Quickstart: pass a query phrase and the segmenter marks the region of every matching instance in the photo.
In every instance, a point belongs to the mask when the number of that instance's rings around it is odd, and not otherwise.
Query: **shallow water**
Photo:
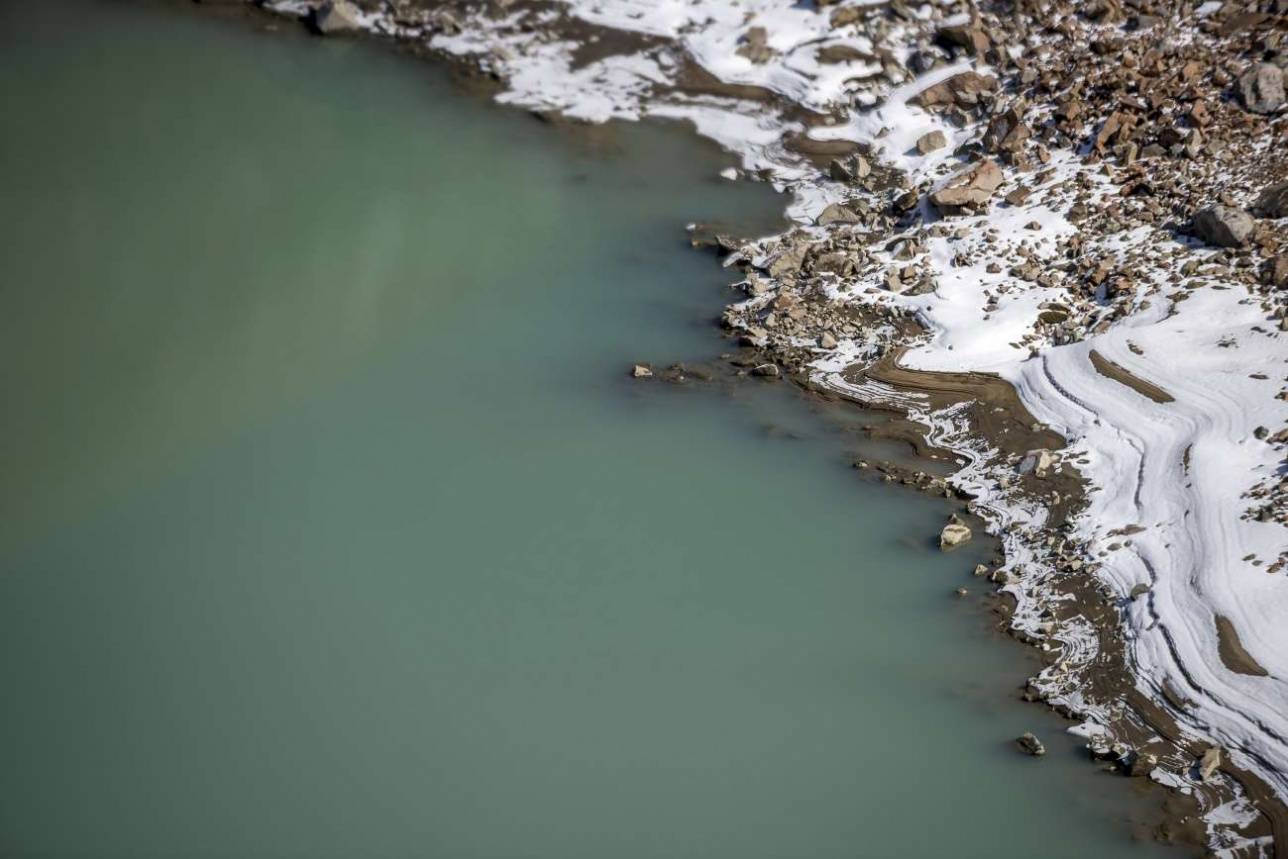
[[[0,215],[0,432],[0,683],[0,841],[7,856],[156,857],[630,857],[1151,856],[1161,848],[1131,841],[1132,826],[1157,802],[1088,764],[1058,718],[1014,699],[1032,655],[994,634],[978,601],[951,597],[988,546],[942,556],[929,543],[948,509],[942,502],[866,481],[847,468],[863,417],[816,404],[773,382],[677,388],[625,378],[631,361],[710,357],[724,346],[712,328],[730,276],[684,243],[683,222],[717,218],[768,231],[783,205],[769,190],[716,179],[726,158],[677,128],[626,126],[585,133],[549,125],[458,92],[440,70],[363,44],[307,39],[167,8],[85,1],[0,5]],[[1041,733],[1051,752],[1040,762],[1014,753],[1009,740],[1026,729]]]

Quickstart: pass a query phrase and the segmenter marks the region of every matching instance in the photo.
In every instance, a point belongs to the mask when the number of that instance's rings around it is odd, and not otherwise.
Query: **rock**
[[[935,130],[921,136],[916,143],[916,149],[921,155],[925,155],[942,148],[947,145],[947,139],[943,132],[939,130]]]
[[[1206,750],[1199,762],[1198,766],[1200,779],[1205,782],[1209,781],[1221,765],[1221,751],[1219,747],[1213,746]]]
[[[867,177],[871,172],[871,165],[861,155],[855,155],[845,159],[835,159],[831,162],[829,170],[832,179],[842,182],[848,182]]]
[[[1012,107],[993,117],[983,137],[982,142],[986,150],[995,152],[1000,151],[1015,152],[1021,149],[1024,143],[1031,135],[1031,131],[1023,121],[1022,114],[1017,108]]]
[[[1030,732],[1026,732],[1015,740],[1017,747],[1023,752],[1032,756],[1043,756],[1046,752],[1045,746],[1042,743],[1035,735]]]
[[[966,597],[969,593],[968,588],[960,586],[955,589],[955,594],[959,597]]]
[[[751,370],[751,374],[755,376],[769,378],[778,378],[782,374],[779,368],[776,364],[770,363],[767,363],[756,366]]]
[[[1250,68],[1239,80],[1239,93],[1246,109],[1259,114],[1269,114],[1275,112],[1285,101],[1284,85],[1284,72],[1276,66],[1268,63],[1263,63]]]
[[[961,545],[970,540],[972,535],[970,529],[959,521],[950,521],[941,531],[939,543],[941,550],[947,550]]]
[[[315,29],[321,34],[330,34],[361,29],[361,15],[356,6],[349,0],[326,0],[314,10],[312,22]]]
[[[1028,452],[1021,462],[1019,468],[1021,474],[1031,474],[1040,478],[1046,477],[1057,463],[1057,457],[1050,450],[1042,449],[1036,449]]]
[[[835,203],[826,207],[815,221],[820,226],[834,223],[851,224],[860,223],[862,219],[856,212],[839,203]]]
[[[983,56],[990,46],[990,40],[982,26],[966,24],[954,26],[941,26],[937,32],[937,40],[942,44],[949,47],[959,47],[963,48],[972,55]]]
[[[924,108],[946,107],[955,104],[959,106],[973,106],[979,102],[981,94],[995,90],[997,86],[997,79],[970,71],[957,74],[918,93],[908,100],[908,103]]]
[[[768,44],[768,32],[764,26],[756,26],[748,29],[743,39],[743,43],[736,49],[735,53],[746,58],[756,64],[762,64],[772,59],[776,52]]]
[[[1288,181],[1274,184],[1264,189],[1253,207],[1253,212],[1261,217],[1270,218],[1279,218],[1288,217]]]
[[[952,209],[962,207],[981,207],[987,204],[993,193],[1002,182],[1002,173],[995,161],[987,159],[951,177],[944,187],[931,194],[931,201],[940,209]]]
[[[798,272],[803,262],[808,249],[806,243],[784,243],[788,245],[781,251],[769,265],[768,271],[771,276],[778,278]]]
[[[1157,766],[1157,758],[1154,754],[1148,753],[1134,753],[1130,758],[1130,762],[1127,769],[1128,774],[1133,777],[1147,777]]]
[[[632,369],[631,374],[633,378],[640,379],[644,379],[653,377],[653,372],[649,366],[640,364],[635,364]]]
[[[825,331],[820,336],[818,341],[821,348],[830,350],[835,349],[838,345],[837,339],[831,334]]]
[[[1192,226],[1194,234],[1209,244],[1222,247],[1234,248],[1244,245],[1254,228],[1254,222],[1251,216],[1241,210],[1219,205],[1215,205],[1202,210],[1194,215]]]

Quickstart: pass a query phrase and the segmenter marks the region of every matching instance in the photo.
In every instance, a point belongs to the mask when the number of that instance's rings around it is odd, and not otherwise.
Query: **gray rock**
[[[1233,248],[1243,246],[1254,229],[1253,218],[1244,211],[1219,205],[1201,210],[1193,216],[1193,233],[1210,245]]]
[[[1288,180],[1270,186],[1264,189],[1253,208],[1254,213],[1261,217],[1272,218],[1288,217]]]
[[[777,378],[782,374],[779,368],[776,364],[770,363],[755,366],[751,371],[752,375],[769,378]]]
[[[1045,449],[1036,449],[1028,452],[1021,462],[1019,468],[1020,474],[1031,474],[1040,478],[1046,477],[1058,461],[1054,453]]]
[[[1030,732],[1026,732],[1015,740],[1017,747],[1023,752],[1032,756],[1043,756],[1046,752],[1045,746],[1042,743],[1035,735]]]
[[[315,9],[313,15],[313,25],[320,34],[329,34],[361,29],[360,13],[356,6],[348,0],[327,0]]]
[[[1256,113],[1265,114],[1274,113],[1285,101],[1283,70],[1267,62],[1251,67],[1239,80],[1239,92],[1244,105],[1249,110]]]

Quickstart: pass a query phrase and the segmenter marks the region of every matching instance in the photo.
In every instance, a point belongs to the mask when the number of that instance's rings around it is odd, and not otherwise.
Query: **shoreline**
[[[1142,591],[1105,573],[1107,555],[1145,539],[1140,523],[1125,521],[1101,535],[1078,525],[1095,503],[1098,447],[1073,433],[1038,385],[1065,392],[1075,404],[1086,399],[1046,357],[1057,346],[1084,349],[1091,372],[1071,379],[1084,386],[1091,375],[1122,391],[1161,406],[1184,394],[1132,367],[1133,341],[1113,355],[1061,339],[1074,329],[1062,325],[1088,309],[1020,294],[1006,307],[991,294],[984,317],[1025,314],[1025,326],[1009,323],[1005,333],[1022,333],[1023,367],[996,360],[987,349],[959,338],[961,358],[959,370],[925,347],[938,336],[959,336],[930,306],[950,272],[937,247],[959,239],[963,220],[984,231],[997,227],[968,193],[941,208],[930,200],[950,166],[942,151],[992,127],[951,85],[941,94],[964,125],[940,131],[947,145],[913,157],[905,130],[861,128],[882,105],[911,128],[906,100],[974,73],[962,54],[905,80],[877,84],[872,108],[855,118],[825,111],[822,96],[797,79],[775,88],[758,83],[759,70],[721,77],[707,67],[739,66],[718,47],[757,66],[775,64],[777,31],[751,36],[744,20],[728,23],[735,37],[677,47],[666,33],[650,32],[646,11],[626,30],[600,4],[518,2],[481,5],[472,16],[437,15],[408,2],[405,22],[386,11],[359,15],[347,29],[392,37],[415,52],[447,57],[461,68],[480,71],[492,96],[545,117],[592,121],[645,118],[682,119],[744,160],[737,177],[765,180],[795,195],[787,210],[797,229],[754,242],[722,242],[728,265],[744,268],[747,298],[726,310],[724,325],[799,385],[904,417],[904,427],[964,463],[948,482],[1001,539],[1006,559],[987,574],[1013,604],[1006,621],[1012,636],[1033,646],[1046,664],[1023,693],[1073,720],[1095,758],[1173,789],[1181,807],[1168,807],[1176,835],[1230,856],[1287,855],[1288,815],[1284,789],[1262,778],[1266,773],[1288,779],[1271,758],[1242,742],[1227,725],[1217,732],[1190,699],[1205,684],[1192,676],[1154,605],[1160,572],[1142,555],[1151,577]],[[1081,167],[1080,154],[1038,148],[1026,172],[1018,162],[1026,150],[1002,149],[1006,172],[1047,177],[1024,187],[1036,197],[1058,195],[1064,182],[1103,198],[1122,187]],[[1082,229],[1018,201],[999,211],[1002,186],[992,203],[1003,233],[1053,235],[1066,242]],[[1175,670],[1159,671],[1155,653],[1139,652],[1129,618],[1145,612],[1160,626]],[[1230,653],[1273,676],[1224,614],[1211,655],[1225,663]],[[856,9],[854,23],[885,14],[884,7],[836,5],[783,15],[820,17],[829,31],[838,10]],[[1156,315],[1145,298],[1118,315],[1103,314],[1085,329]],[[1006,258],[1023,269],[1035,255],[970,246],[958,255]],[[312,13],[306,0],[266,2],[271,12],[298,17]],[[1023,469],[1034,451],[1049,451],[1052,462]],[[943,20],[899,24],[910,33],[923,25],[943,29]],[[983,266],[969,259],[960,267],[982,280]],[[758,10],[770,18],[780,5],[765,1]],[[1104,233],[1115,238],[1129,231],[1119,222]],[[843,288],[847,279],[866,286],[865,293]],[[1209,771],[1209,748],[1223,749]],[[658,59],[677,49],[685,61]],[[260,10],[236,3],[233,8],[258,16]]]

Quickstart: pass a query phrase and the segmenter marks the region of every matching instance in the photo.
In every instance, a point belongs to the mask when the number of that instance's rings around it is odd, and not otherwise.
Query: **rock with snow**
[[[1221,764],[1222,759],[1221,755],[1221,751],[1219,747],[1214,746],[1207,749],[1204,753],[1198,764],[1199,777],[1205,782],[1209,781],[1217,771]]]
[[[1002,173],[996,162],[991,159],[986,159],[962,171],[951,178],[945,186],[932,194],[930,199],[938,208],[951,210],[964,207],[978,208],[987,204],[993,193],[1002,183]]]
[[[651,369],[648,365],[639,364],[635,364],[632,369],[631,374],[633,378],[642,379],[650,378],[654,375]]]
[[[1244,106],[1250,111],[1262,114],[1274,113],[1285,101],[1284,84],[1284,72],[1276,66],[1268,63],[1263,63],[1252,67],[1239,79],[1239,93]]]
[[[1254,227],[1254,222],[1251,216],[1241,210],[1219,205],[1215,205],[1199,211],[1193,217],[1193,233],[1207,243],[1216,246],[1232,248],[1239,247],[1245,244]]]
[[[957,547],[969,541],[972,535],[969,527],[959,521],[950,521],[941,531],[939,543],[942,551]]]
[[[1057,463],[1057,458],[1052,451],[1044,449],[1036,449],[1028,452],[1021,462],[1019,468],[1021,474],[1032,475],[1042,478],[1047,476]]]

